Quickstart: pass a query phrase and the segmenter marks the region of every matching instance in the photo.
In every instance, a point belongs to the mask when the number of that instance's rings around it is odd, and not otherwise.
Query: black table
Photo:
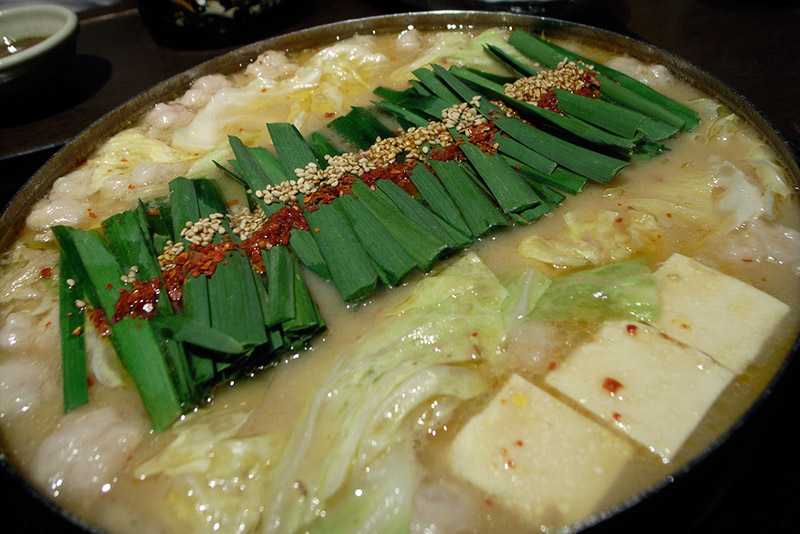
[[[645,40],[683,57],[736,89],[769,119],[795,148],[800,146],[800,105],[797,101],[800,71],[792,62],[800,57],[800,9],[795,3],[764,0],[750,2],[715,0],[597,0],[570,3],[576,7],[558,13],[562,18],[607,29]],[[116,11],[83,13],[77,55],[62,93],[22,115],[5,108],[0,115],[0,200],[5,205],[12,195],[43,162],[67,141],[104,114],[154,84],[227,50],[177,51],[157,45],[148,35],[131,1],[121,1]],[[699,479],[688,479],[677,484],[683,495],[697,493],[698,510],[677,509],[668,503],[645,512],[659,518],[678,517],[683,513],[694,522],[676,531],[711,533],[750,532],[795,532],[800,522],[800,463],[795,434],[800,406],[797,361],[772,394],[757,409],[747,425],[719,452],[720,462],[710,462]],[[2,532],[76,532],[41,504],[27,498],[19,484],[3,473],[0,477],[0,503]],[[322,0],[286,19],[285,32],[351,18],[416,10],[426,1],[412,3],[371,1]],[[714,497],[703,494],[713,486]]]

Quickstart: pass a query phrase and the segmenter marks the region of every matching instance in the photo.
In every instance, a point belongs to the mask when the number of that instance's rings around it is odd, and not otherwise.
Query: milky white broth
[[[187,532],[197,527],[174,510],[184,488],[166,476],[134,477],[134,470],[173,440],[175,433],[152,434],[137,394],[130,384],[115,389],[96,382],[91,388],[91,404],[65,416],[61,407],[59,346],[54,280],[17,283],[30,275],[13,254],[6,258],[3,275],[2,332],[0,355],[0,432],[11,461],[55,502],[101,528],[120,533]],[[738,228],[719,238],[710,228],[677,218],[659,218],[660,242],[636,252],[635,257],[645,257],[652,270],[676,251],[752,285],[790,305],[793,310],[754,363],[731,383],[674,459],[668,463],[627,437],[636,450],[634,461],[601,501],[603,509],[654,484],[705,448],[748,408],[778,368],[800,326],[800,253],[797,246],[800,213],[795,190],[778,204],[774,220],[760,220],[754,227]],[[252,412],[237,436],[289,435],[321,381],[340,358],[386,318],[382,314],[404,300],[422,275],[415,271],[400,288],[376,291],[366,302],[345,307],[332,285],[307,272],[305,278],[329,328],[306,352],[286,356],[275,365],[215,389],[203,412]],[[706,137],[684,132],[666,142],[669,150],[651,161],[635,160],[607,186],[592,184],[532,225],[492,233],[471,247],[499,278],[519,267],[535,266],[552,277],[564,272],[520,256],[518,244],[532,234],[554,239],[565,231],[564,214],[622,209],[629,200],[647,196],[656,183],[685,173],[706,171],[727,160],[745,171],[751,184],[760,183],[745,159],[755,136],[751,128],[739,122],[735,133]],[[502,347],[509,366],[507,375],[489,378],[494,388],[459,406],[450,420],[415,440],[415,454],[426,470],[424,488],[455,487],[456,507],[442,522],[443,533],[458,514],[470,532],[530,532],[532,527],[451,472],[445,459],[450,442],[467,421],[485,407],[512,371],[541,386],[546,370],[524,354],[524,344],[508,341]],[[64,479],[63,489],[44,486],[47,477],[37,470],[43,442],[87,411],[108,408],[115,419],[111,442],[97,446],[125,449],[120,462],[106,468],[88,463]],[[365,87],[347,92],[337,111],[344,113],[350,105],[366,105],[372,98],[371,89],[378,84],[401,88],[403,77],[390,77],[400,66],[421,56],[435,37],[415,34],[361,38],[371,51],[382,52],[388,59],[369,73]],[[112,171],[115,180],[88,196],[92,217],[87,218],[79,201],[74,226],[88,227],[125,207],[133,207],[138,197],[151,198],[164,194],[168,178],[158,177],[130,188],[124,171]],[[295,120],[290,109],[295,93],[249,117],[244,114],[222,125],[253,144],[266,144],[263,125],[266,121]],[[562,342],[549,348],[557,361],[592,336],[598,325],[576,323],[545,325]],[[21,240],[42,266],[57,269],[57,255],[38,217]],[[656,89],[693,108],[704,95],[674,80],[660,83]],[[304,134],[320,128],[329,120],[322,108],[308,110],[301,128]],[[168,141],[175,129],[165,117],[161,128],[146,122],[137,129]],[[68,490],[80,478],[100,477],[97,489]],[[742,261],[743,242],[756,244],[756,261]],[[186,173],[191,163],[171,161],[175,175]],[[582,54],[608,61],[608,54],[582,49]],[[299,65],[313,55],[310,50],[291,60]],[[234,84],[249,81],[243,73],[230,77]],[[412,529],[423,532],[421,521],[412,521]],[[222,532],[233,532],[237,525],[223,525]],[[197,112],[189,106],[171,113]],[[61,187],[81,188],[72,183]]]

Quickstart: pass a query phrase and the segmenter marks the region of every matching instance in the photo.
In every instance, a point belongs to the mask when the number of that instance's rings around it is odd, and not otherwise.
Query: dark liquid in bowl
[[[2,48],[0,46],[0,59],[13,55],[31,47],[47,39],[47,37],[29,37],[18,40],[15,40],[4,36]]]

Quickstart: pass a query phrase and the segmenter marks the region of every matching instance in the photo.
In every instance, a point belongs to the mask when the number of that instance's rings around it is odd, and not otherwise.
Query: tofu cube
[[[680,341],[698,348],[735,373],[742,373],[753,359],[759,354],[766,340],[789,312],[789,306],[777,299],[741,281],[679,254],[673,254],[655,273],[661,301],[661,315],[657,325],[663,332]]]
[[[608,429],[596,423],[518,375],[513,375],[505,386],[482,412],[469,421],[455,438],[448,453],[448,460],[453,471],[489,495],[491,499],[508,507],[533,526],[544,525],[558,527],[586,518],[593,512],[626,465],[634,451],[634,446]]]
[[[547,375],[545,382],[571,398],[596,415],[611,422],[652,451],[667,459],[672,458],[734,376],[731,371],[717,364],[709,357],[696,349],[670,339],[655,328],[638,322],[609,322],[604,325],[595,340],[577,348],[554,370]]]

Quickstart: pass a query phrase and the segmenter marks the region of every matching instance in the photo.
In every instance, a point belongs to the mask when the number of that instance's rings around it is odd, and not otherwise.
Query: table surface
[[[679,55],[733,87],[768,118],[796,150],[800,145],[800,105],[797,101],[800,73],[790,62],[800,57],[800,8],[787,1],[661,0],[597,0],[572,2],[556,14],[561,18],[604,28],[638,38]],[[61,89],[54,97],[25,104],[0,102],[0,201],[5,205],[12,195],[51,154],[98,118],[158,82],[227,51],[223,49],[192,51],[170,49],[156,44],[144,28],[132,1],[123,1],[112,11],[83,12],[76,56]],[[794,363],[775,392],[760,406],[758,422],[749,429],[745,451],[732,470],[730,464],[710,475],[726,482],[714,506],[708,505],[707,516],[693,528],[697,532],[795,532],[800,520],[800,465],[795,445],[798,416],[798,365]],[[321,0],[303,11],[288,16],[280,33],[346,19],[410,11],[446,3],[424,0],[412,2]],[[0,479],[0,507],[4,532],[38,532],[48,528],[62,533],[74,530],[58,525],[56,517],[41,505],[19,497],[21,488],[4,473]]]

